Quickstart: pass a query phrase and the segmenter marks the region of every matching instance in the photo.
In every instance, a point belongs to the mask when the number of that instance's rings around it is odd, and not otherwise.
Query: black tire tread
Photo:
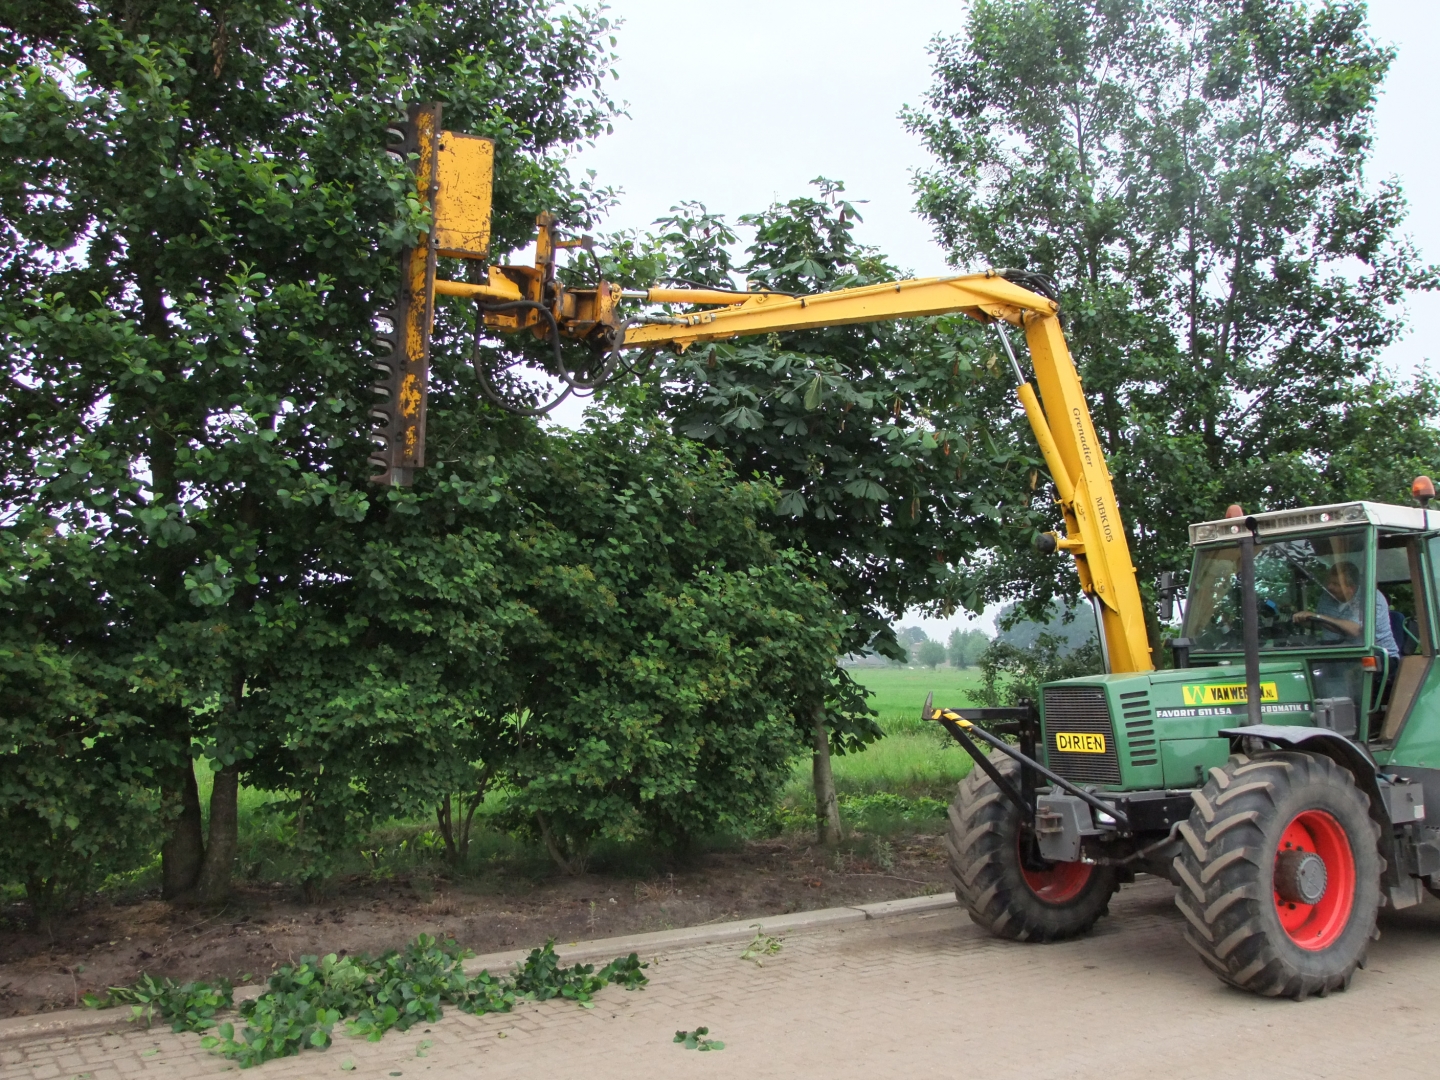
[[[1379,903],[1379,827],[1369,815],[1369,801],[1346,770],[1328,758],[1303,753],[1279,752],[1249,757],[1236,754],[1224,768],[1211,768],[1205,788],[1195,793],[1191,817],[1179,827],[1180,854],[1175,857],[1176,903],[1185,919],[1184,936],[1203,962],[1228,984],[1266,996],[1287,996],[1298,1000],[1347,988],[1373,936]],[[1312,790],[1318,787],[1335,788],[1337,797],[1353,800],[1369,830],[1363,835],[1350,837],[1357,864],[1356,904],[1351,926],[1324,958],[1297,964],[1289,949],[1279,947],[1263,915],[1265,904],[1273,907],[1266,859],[1273,861],[1273,840],[1266,835],[1277,827],[1279,803],[1298,788]]]
[[[1062,940],[1087,933],[1108,909],[1108,900],[1119,886],[1114,870],[1097,866],[1086,889],[1074,900],[1064,905],[1043,904],[1016,878],[1019,872],[1015,836],[1019,812],[983,770],[977,766],[960,783],[956,798],[949,807],[945,849],[957,900],[967,907],[972,920],[996,936],[1019,941],[1046,942]],[[1018,783],[1018,766],[1010,759],[997,755],[990,758],[1000,772],[1013,783]]]

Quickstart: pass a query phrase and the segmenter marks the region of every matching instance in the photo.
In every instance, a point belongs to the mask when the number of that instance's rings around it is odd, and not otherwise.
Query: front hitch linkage
[[[1129,827],[1129,817],[1117,807],[1074,785],[966,717],[964,711],[934,708],[932,693],[927,699],[922,712],[922,719],[939,721],[996,784],[1002,793],[1028,818],[1036,811],[1006,778],[1002,776],[989,759],[971,739],[972,735],[1016,761],[1024,768],[1032,769],[1065,791],[1080,799],[1096,810],[1108,816],[1124,829]]]

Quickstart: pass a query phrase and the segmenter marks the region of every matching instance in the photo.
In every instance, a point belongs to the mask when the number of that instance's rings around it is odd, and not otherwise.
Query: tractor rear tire
[[[1211,768],[1209,782],[1195,794],[1191,817],[1178,828],[1183,844],[1173,866],[1180,885],[1175,901],[1188,922],[1184,935],[1203,961],[1227,984],[1266,996],[1286,996],[1298,1000],[1347,988],[1375,936],[1383,861],[1378,851],[1379,827],[1369,814],[1369,797],[1356,787],[1350,773],[1328,758],[1299,752],[1275,752],[1232,756],[1223,768]]]
[[[1088,932],[1108,908],[1109,900],[1119,886],[1114,869],[1083,863],[1057,863],[1042,871],[1026,870],[1021,859],[1021,812],[978,765],[960,784],[957,796],[950,808],[946,847],[957,899],[968,908],[972,920],[996,936],[1013,940],[1044,942],[1063,940]],[[1018,787],[1020,769],[1008,756],[992,755],[991,761],[1005,778]]]

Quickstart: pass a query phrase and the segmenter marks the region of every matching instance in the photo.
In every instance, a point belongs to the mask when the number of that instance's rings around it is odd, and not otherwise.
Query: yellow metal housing
[[[493,187],[494,143],[491,139],[445,131],[439,137],[435,210],[434,245],[439,255],[467,258],[486,258],[490,250]]]

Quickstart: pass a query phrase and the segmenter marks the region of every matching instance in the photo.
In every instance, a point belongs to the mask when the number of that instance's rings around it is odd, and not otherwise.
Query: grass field
[[[869,700],[887,736],[862,751],[832,758],[832,765],[844,815],[855,823],[856,814],[847,812],[848,806],[867,807],[877,795],[891,795],[925,810],[925,814],[907,816],[908,821],[925,816],[939,824],[939,804],[947,804],[953,797],[955,785],[970,771],[971,759],[942,729],[919,718],[926,695],[933,690],[938,704],[957,705],[972,704],[966,692],[978,685],[980,676],[976,669],[853,668],[851,675],[874,694]],[[782,807],[797,820],[813,814],[814,803],[810,760],[803,759],[782,795]]]
[[[936,705],[972,705],[968,692],[980,686],[980,671],[975,668],[956,670],[946,667],[933,670],[904,668],[850,668],[849,675],[873,693],[868,703],[877,710],[881,724],[889,734],[920,726],[920,711],[927,694],[934,691]]]

